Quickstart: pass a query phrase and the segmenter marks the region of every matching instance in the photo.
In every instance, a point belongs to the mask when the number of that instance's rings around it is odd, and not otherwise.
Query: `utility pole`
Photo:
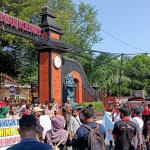
[[[120,72],[119,85],[119,97],[121,97],[122,93],[122,80],[123,68],[122,70],[123,64],[123,58],[124,54],[122,52],[121,57],[121,59]]]

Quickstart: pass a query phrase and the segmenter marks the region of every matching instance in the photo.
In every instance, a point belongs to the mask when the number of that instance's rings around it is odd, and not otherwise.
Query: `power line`
[[[97,62],[97,63],[106,65],[111,66],[115,68],[123,70],[137,74],[141,75],[146,74],[144,75],[150,76],[150,71],[149,73],[147,72],[143,72],[137,71],[127,68],[125,68],[121,66],[116,66],[110,63],[108,63],[104,61],[95,60],[95,59],[87,57],[75,52],[70,51],[72,50],[67,50],[67,49],[63,51],[70,53],[71,53],[80,57],[84,58],[88,60]]]
[[[92,52],[104,54],[115,55],[119,55],[123,53],[116,53],[108,52],[107,52],[96,50],[89,49],[83,48],[76,46],[72,45],[69,45],[68,44],[69,48],[73,49],[77,48],[76,49],[85,51],[90,52]],[[146,54],[150,54],[150,52],[148,53],[144,52],[146,53],[137,53],[133,54],[125,53],[122,54],[127,55],[133,55]]]
[[[125,42],[115,37],[102,29],[100,30],[102,31],[113,38],[126,45],[135,49],[146,52],[150,52],[148,51],[146,51],[142,49],[140,49]]]

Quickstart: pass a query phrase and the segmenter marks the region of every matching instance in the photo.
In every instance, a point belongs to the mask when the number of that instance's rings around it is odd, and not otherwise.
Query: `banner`
[[[48,115],[43,115],[41,116],[40,116],[39,120],[41,125],[44,129],[45,133],[46,132],[52,128],[51,125],[51,121]]]
[[[112,117],[110,112],[105,112],[103,120],[103,124],[106,130],[106,139],[109,140],[113,141],[112,131],[114,127],[114,123],[112,121]]]
[[[19,119],[0,119],[0,150],[8,148],[8,147],[18,143],[20,142],[20,136],[18,131],[19,125]]]

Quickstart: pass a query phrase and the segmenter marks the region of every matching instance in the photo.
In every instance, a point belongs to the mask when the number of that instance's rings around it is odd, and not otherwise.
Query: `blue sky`
[[[150,0],[82,0],[86,3],[95,6],[98,11],[98,16],[97,18],[99,22],[102,26],[100,27],[105,31],[124,42],[137,48],[139,49],[135,49],[124,44],[116,40],[110,36],[105,33],[101,31],[101,36],[104,40],[100,43],[95,44],[92,48],[92,49],[102,51],[118,53],[140,53],[149,52],[150,54]],[[79,0],[74,0],[72,1],[79,4]],[[140,49],[142,50],[137,50]]]

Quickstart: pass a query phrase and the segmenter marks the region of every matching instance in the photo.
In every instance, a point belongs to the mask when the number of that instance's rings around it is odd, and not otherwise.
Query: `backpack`
[[[58,146],[60,145],[62,141],[66,138],[67,135],[68,137],[68,130],[67,132],[63,138],[62,138],[58,144],[53,144],[52,142],[52,146],[53,150],[60,150]],[[49,133],[47,137],[50,141],[50,138]]]
[[[104,139],[102,134],[99,130],[100,125],[98,123],[97,126],[95,128],[91,128],[89,125],[85,124],[82,126],[86,127],[89,131],[87,141],[88,141],[88,145],[87,150],[106,150],[106,147]]]

